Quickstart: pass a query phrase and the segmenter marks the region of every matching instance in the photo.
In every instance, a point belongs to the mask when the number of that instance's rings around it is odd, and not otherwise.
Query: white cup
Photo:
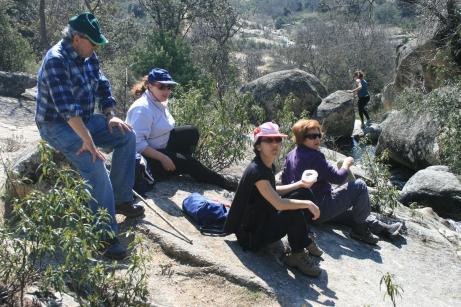
[[[301,180],[307,182],[315,183],[317,181],[318,175],[317,171],[313,170],[305,170],[302,175]]]

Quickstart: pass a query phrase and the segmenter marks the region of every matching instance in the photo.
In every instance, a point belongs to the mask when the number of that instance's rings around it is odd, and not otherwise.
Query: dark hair
[[[362,71],[360,70],[358,70],[354,72],[354,78],[356,75],[359,79],[363,79],[364,75]]]
[[[259,157],[260,155],[260,150],[259,152],[256,148],[256,146],[261,144],[262,137],[259,137],[257,141],[253,144],[253,151],[255,154],[255,155]]]

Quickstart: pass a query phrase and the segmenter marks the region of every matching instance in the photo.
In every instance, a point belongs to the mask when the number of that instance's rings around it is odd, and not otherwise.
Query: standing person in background
[[[175,121],[168,108],[168,99],[172,91],[177,84],[172,78],[167,70],[159,68],[154,68],[144,78],[133,87],[132,92],[138,98],[130,107],[127,114],[126,122],[133,127],[136,137],[136,151],[148,159],[148,164],[155,179],[163,179],[174,175],[187,174],[199,182],[214,184],[228,190],[234,191],[238,185],[211,170],[192,157],[193,152],[199,140],[199,133],[196,127],[190,126],[175,127]]]
[[[352,230],[350,234],[352,238],[371,244],[376,244],[379,238],[371,233],[383,236],[390,237],[398,234],[402,226],[400,222],[388,225],[378,220],[371,214],[371,207],[367,185],[363,180],[359,179],[346,183],[348,172],[355,160],[351,157],[347,157],[339,169],[326,160],[324,154],[320,152],[321,127],[318,121],[314,120],[301,119],[293,125],[292,130],[296,147],[288,153],[284,164],[282,176],[282,184],[289,184],[299,181],[306,169],[317,171],[318,175],[317,181],[311,187],[315,202],[319,208],[321,213],[317,222],[321,223],[331,221],[351,226]],[[331,184],[337,184],[339,187],[333,188]]]
[[[358,96],[358,110],[361,122],[361,127],[365,128],[364,117],[365,116],[367,121],[367,125],[371,124],[370,123],[370,119],[367,109],[366,111],[366,106],[370,100],[370,96],[368,90],[368,84],[366,80],[364,80],[364,75],[362,71],[358,70],[353,73],[353,78],[355,81],[355,89],[348,91]]]
[[[309,222],[318,218],[320,213],[318,207],[310,200],[298,200],[294,198],[304,195],[311,195],[309,188],[315,180],[300,180],[287,185],[275,186],[275,167],[273,163],[280,153],[282,141],[288,135],[280,133],[278,125],[271,122],[267,122],[254,129],[254,135],[253,148],[255,153],[255,157],[246,169],[239,183],[224,229],[226,233],[235,233],[239,244],[246,250],[255,251],[268,244],[276,241],[287,235],[291,250],[290,255],[286,257],[285,261],[288,266],[295,267],[306,275],[315,277],[321,274],[321,270],[310,256],[314,253],[320,257],[318,248],[309,236]]]
[[[132,189],[134,184],[135,150],[135,136],[130,126],[114,115],[115,100],[112,94],[109,82],[101,71],[95,51],[98,47],[109,42],[100,31],[98,19],[92,13],[83,13],[71,18],[63,32],[63,39],[48,51],[38,72],[37,99],[35,120],[42,138],[53,147],[63,153],[66,157],[79,171],[81,175],[90,185],[93,200],[88,204],[95,214],[98,208],[106,208],[111,217],[111,226],[116,238],[104,239],[110,244],[104,254],[109,258],[120,259],[126,257],[126,249],[121,245],[116,236],[118,230],[115,214],[120,213],[130,217],[143,216],[144,208],[134,204]],[[104,163],[105,158],[96,146],[113,149],[110,177]],[[104,114],[94,114],[96,103]]]

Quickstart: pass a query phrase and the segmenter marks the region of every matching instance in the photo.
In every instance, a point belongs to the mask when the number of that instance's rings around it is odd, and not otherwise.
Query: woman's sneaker
[[[352,229],[350,233],[350,236],[355,239],[366,243],[372,245],[376,245],[379,239],[379,238],[371,233],[366,223],[362,223],[364,224],[357,224],[352,227]]]
[[[306,251],[301,251],[303,252],[296,253],[292,253],[285,258],[285,262],[288,266],[297,268],[299,270],[303,273],[308,276],[314,277],[318,277],[321,273],[321,270],[319,266],[314,262]]]
[[[306,247],[306,248],[310,255],[314,256],[319,257],[323,254],[323,252],[318,246],[315,242],[316,241],[311,241],[313,242]]]

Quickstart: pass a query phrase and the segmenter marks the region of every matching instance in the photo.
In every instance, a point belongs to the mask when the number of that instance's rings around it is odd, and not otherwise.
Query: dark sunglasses
[[[304,136],[305,140],[306,138],[312,140],[314,140],[318,138],[321,139],[322,135],[319,133],[315,133],[313,134],[305,134]]]
[[[84,36],[79,36],[81,37],[89,42],[92,46],[92,47],[96,47],[97,45],[92,42],[89,38],[83,35]]]
[[[163,84],[159,83],[154,85],[160,90],[173,90],[175,86],[170,84]]]
[[[277,142],[275,143],[280,143],[282,142],[282,138],[280,137],[265,137],[267,138],[263,138],[262,137],[261,142],[270,143]]]

